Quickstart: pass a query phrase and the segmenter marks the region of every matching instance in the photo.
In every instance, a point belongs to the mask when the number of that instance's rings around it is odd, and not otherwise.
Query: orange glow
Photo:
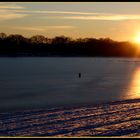
[[[130,83],[127,95],[128,96],[130,97],[131,95],[131,98],[140,98],[140,68],[137,68],[135,71],[133,76],[132,79],[131,83]]]
[[[140,32],[134,37],[134,41],[139,44],[140,44]]]

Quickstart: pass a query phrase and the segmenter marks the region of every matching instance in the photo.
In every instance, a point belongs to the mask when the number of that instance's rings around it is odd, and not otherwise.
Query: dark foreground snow
[[[105,104],[93,106],[76,107],[66,108],[55,108],[49,109],[31,110],[19,112],[9,113],[0,113],[0,136],[56,136],[54,137],[63,136],[68,136],[72,137],[87,136],[128,136],[126,137],[135,136],[140,136],[140,99],[135,99],[133,100],[121,101]]]

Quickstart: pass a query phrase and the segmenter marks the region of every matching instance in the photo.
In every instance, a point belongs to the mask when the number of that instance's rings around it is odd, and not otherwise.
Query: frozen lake
[[[14,111],[26,109],[32,109],[65,106],[78,105],[100,103],[111,101],[140,98],[140,59],[130,58],[99,58],[69,57],[28,57],[6,58],[2,57],[0,60],[0,112],[9,111]],[[77,77],[79,72],[81,73],[81,78]]]

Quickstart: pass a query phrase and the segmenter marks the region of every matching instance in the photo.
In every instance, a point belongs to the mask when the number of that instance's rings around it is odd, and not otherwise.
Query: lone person
[[[77,74],[79,75],[79,78],[81,78],[81,73]]]

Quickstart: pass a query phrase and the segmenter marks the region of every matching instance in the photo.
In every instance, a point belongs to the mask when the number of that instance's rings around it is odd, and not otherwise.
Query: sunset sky
[[[123,41],[129,41],[127,40],[133,41],[135,37],[140,33],[140,2],[10,2],[0,2],[0,32],[4,32],[9,35],[10,34],[21,34],[27,37],[38,34],[43,35],[47,37],[52,37],[56,36],[63,35],[75,38],[83,37],[81,38],[88,37],[101,38],[109,37],[114,40]]]

